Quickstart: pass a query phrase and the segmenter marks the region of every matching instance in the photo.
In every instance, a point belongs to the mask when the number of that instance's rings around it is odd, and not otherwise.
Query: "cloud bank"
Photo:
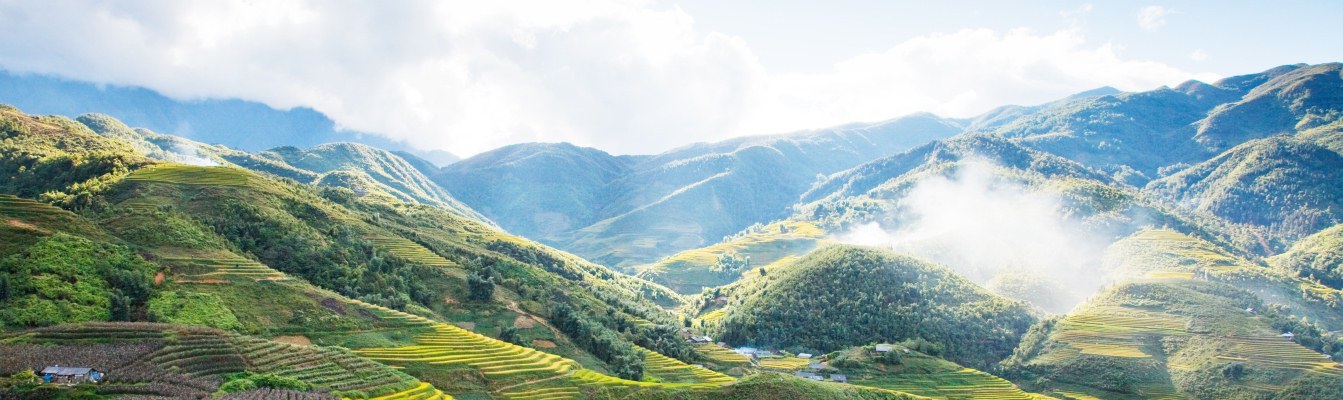
[[[1084,228],[1081,222],[1067,214],[1060,199],[1055,194],[1033,190],[1015,181],[996,175],[994,166],[985,161],[963,162],[953,175],[927,178],[917,183],[899,203],[898,226],[883,227],[871,222],[837,237],[841,242],[889,248],[939,262],[982,284],[1010,274],[1049,281],[1040,287],[1065,288],[1061,293],[1050,293],[1053,311],[1061,312],[1080,302],[1104,282],[1099,273],[1100,256],[1112,240]]]
[[[527,141],[568,141],[621,153],[652,153],[689,142],[883,119],[918,111],[965,117],[1005,103],[1037,103],[1103,85],[1139,91],[1192,78],[1215,79],[1150,61],[1126,59],[1116,46],[1090,43],[1079,29],[1054,32],[969,30],[920,36],[897,43],[885,51],[857,55],[820,74],[793,74],[763,66],[740,37],[696,30],[693,17],[674,5],[642,1],[385,2],[369,8],[366,3],[315,1],[194,1],[90,2],[0,0],[0,66],[13,72],[52,74],[76,80],[147,87],[178,99],[242,98],[281,108],[307,106],[327,114],[344,128],[373,132],[420,147],[471,154],[506,144]]]

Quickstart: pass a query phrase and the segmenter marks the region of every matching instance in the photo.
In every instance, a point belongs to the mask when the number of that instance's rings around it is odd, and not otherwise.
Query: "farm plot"
[[[568,373],[579,368],[577,363],[559,356],[516,345],[474,333],[453,325],[440,323],[433,326],[433,332],[416,337],[417,344],[395,348],[368,348],[356,350],[359,355],[388,364],[399,365],[410,363],[423,363],[437,365],[452,365],[467,366],[477,369],[487,378],[496,379],[524,376],[539,376],[546,377]]]
[[[206,167],[181,164],[161,164],[154,166],[140,169],[127,176],[126,180],[131,181],[161,182],[168,183],[190,185],[223,186],[246,186],[251,184],[251,174],[240,169],[228,167]]]
[[[1026,392],[1006,380],[971,368],[965,368],[961,370],[927,374],[906,374],[888,375],[872,380],[852,380],[856,384],[882,388],[940,399],[959,400],[1022,400],[1047,399],[1048,397]]]
[[[67,215],[71,213],[60,208],[47,204],[21,198],[12,195],[0,194],[0,216],[20,218],[30,218],[48,216]]]
[[[457,264],[434,253],[430,250],[419,244],[405,238],[393,236],[377,236],[366,239],[376,247],[388,252],[394,256],[420,265],[438,267],[457,267]]]
[[[312,384],[316,392],[275,392],[276,397],[304,399],[336,391],[374,396],[403,396],[391,398],[418,399],[445,399],[449,397],[410,376],[342,349],[293,345],[206,328],[144,323],[97,323],[43,328],[12,335],[0,347],[0,373],[10,374],[18,370],[53,365],[68,365],[74,361],[107,372],[108,380],[98,387],[99,394],[114,395],[162,396],[174,398],[201,398],[218,389],[223,375],[244,371],[293,378]],[[236,398],[268,398],[259,393],[238,394]]]
[[[250,371],[273,374],[305,381],[322,391],[348,391],[355,390],[375,396],[384,393],[394,393],[417,385],[414,378],[377,363],[344,351],[328,348],[302,346],[248,337],[236,337],[233,342],[239,349]]]
[[[1186,323],[1185,319],[1172,315],[1119,307],[1096,307],[1068,317],[1061,321],[1053,338],[1084,354],[1131,358],[1144,358],[1152,356],[1142,350],[1150,335],[1186,335],[1185,327]]]
[[[657,378],[663,382],[690,383],[704,383],[727,384],[735,381],[735,379],[726,375],[700,367],[684,363],[676,359],[645,349],[641,349],[645,354],[645,375]]]
[[[383,396],[373,398],[373,400],[451,400],[452,396],[445,394],[428,383],[422,383],[410,389]]]
[[[284,280],[289,279],[286,275],[267,266],[225,251],[193,251],[173,249],[159,249],[160,261],[173,266],[179,271],[186,272],[179,275],[178,282],[189,283],[197,283],[201,282],[218,283],[222,280],[239,280],[246,281],[269,280]]]
[[[736,352],[730,349],[708,343],[702,343],[695,346],[696,351],[708,358],[711,362],[730,366],[733,365],[742,365],[750,363],[750,357]]]
[[[1338,364],[1328,359],[1325,355],[1315,352],[1284,338],[1275,336],[1252,336],[1250,337],[1225,337],[1219,339],[1230,344],[1225,354],[1219,355],[1220,359],[1239,361],[1263,368],[1282,369],[1330,375],[1343,377],[1343,371]]]
[[[759,359],[758,364],[760,368],[771,370],[789,372],[796,371],[809,365],[812,360],[803,359],[795,357],[765,357]]]

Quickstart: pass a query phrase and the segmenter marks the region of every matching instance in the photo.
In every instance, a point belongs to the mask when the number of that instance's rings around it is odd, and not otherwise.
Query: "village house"
[[[847,383],[847,379],[846,375],[840,374],[832,374],[831,373],[830,378],[833,382],[846,383]]]
[[[814,356],[813,355],[809,353],[799,353],[798,355],[797,353],[797,358],[804,359],[810,359]]]
[[[690,342],[695,344],[704,343],[711,343],[713,342],[711,338],[707,336],[691,336],[689,339]]]
[[[41,376],[44,383],[55,384],[67,384],[96,383],[102,380],[103,376],[102,372],[92,368],[72,367],[62,367],[58,365],[44,368],[39,374]]]
[[[795,374],[796,377],[817,381],[821,381],[824,379],[820,375],[815,373],[798,371]]]

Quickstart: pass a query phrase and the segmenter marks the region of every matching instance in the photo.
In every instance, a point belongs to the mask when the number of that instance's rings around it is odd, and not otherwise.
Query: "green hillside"
[[[1301,64],[1281,67],[1264,73],[1266,80],[1252,88],[1238,101],[1220,106],[1199,122],[1195,139],[1202,144],[1218,151],[1226,150],[1250,139],[1261,138],[1284,133],[1292,133],[1337,121],[1343,110],[1343,65],[1335,62],[1315,65]]]
[[[81,211],[76,214],[45,204],[11,196],[0,198],[3,236],[15,238],[4,245],[0,321],[5,331],[34,326],[107,320],[152,321],[217,328],[289,341],[365,349],[398,348],[455,320],[476,330],[545,349],[588,373],[574,378],[603,387],[642,387],[604,374],[610,373],[637,379],[643,375],[645,351],[632,343],[648,343],[669,354],[690,354],[683,342],[662,339],[654,321],[675,322],[653,302],[676,305],[680,297],[666,289],[501,232],[438,206],[360,197],[347,188],[312,186],[264,175],[233,166],[201,167],[136,158],[134,150],[68,121],[32,118],[10,110],[4,120],[12,133],[6,143],[48,152],[39,162],[70,156],[64,145],[82,142],[71,150],[108,149],[108,160],[136,160],[135,168],[94,169],[70,179],[86,203],[59,203]],[[508,379],[445,380],[481,372],[476,364],[467,370],[432,368],[406,369],[412,373],[460,393],[484,393],[501,389]],[[19,194],[60,183],[40,174],[15,174],[5,183]],[[408,382],[397,396],[439,396],[438,388]],[[201,371],[202,379],[228,380],[237,369]],[[215,354],[193,341],[183,351]],[[300,390],[336,393],[335,387],[307,386]],[[653,370],[678,369],[664,357]],[[33,158],[12,158],[4,167],[26,172],[13,166]],[[316,355],[310,361],[323,363],[329,356]],[[97,182],[96,192],[85,189],[88,182]],[[716,388],[726,382],[717,381],[700,389]]]
[[[784,221],[763,225],[754,226],[722,242],[710,246],[681,252],[663,259],[653,264],[639,267],[637,276],[663,285],[682,294],[698,294],[702,289],[721,286],[735,281],[748,274],[758,274],[760,269],[771,270],[807,253],[816,248],[825,239],[825,233],[810,223],[791,221]]]
[[[940,355],[969,365],[986,366],[1009,355],[1019,337],[1035,320],[1024,303],[999,298],[941,266],[879,249],[843,246],[831,246],[808,255],[780,273],[770,275],[770,283],[751,293],[740,293],[740,305],[730,309],[721,322],[721,339],[729,343],[810,350],[827,352],[862,343],[924,339],[940,349]]]
[[[1333,307],[1315,296],[1337,294],[1303,293],[1292,289],[1298,283],[1232,257],[1203,242],[1169,231],[1147,231],[1121,242],[1108,256],[1117,274],[1131,277],[1092,298],[1085,306],[1061,318],[1044,321],[1029,332],[1011,359],[1004,363],[1012,374],[1039,384],[1038,389],[1108,398],[1282,398],[1336,396],[1343,368],[1318,351],[1326,348],[1316,327],[1305,325],[1295,316]],[[1280,336],[1293,331],[1294,338]]]
[[[1143,190],[1171,204],[1198,212],[1213,214],[1231,222],[1264,228],[1265,249],[1257,249],[1267,254],[1276,253],[1295,240],[1337,223],[1343,216],[1343,198],[1339,192],[1343,185],[1343,155],[1311,142],[1288,137],[1277,137],[1251,141],[1235,147],[1212,159],[1151,183]]]
[[[1291,275],[1316,281],[1335,289],[1343,289],[1343,224],[1334,226],[1302,239],[1293,244],[1291,248],[1285,252],[1268,259],[1272,265]]]

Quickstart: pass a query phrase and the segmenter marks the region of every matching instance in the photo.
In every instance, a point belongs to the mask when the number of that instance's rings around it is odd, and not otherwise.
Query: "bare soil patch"
[[[532,347],[539,348],[555,348],[557,345],[552,341],[546,340],[536,339],[531,342]]]
[[[520,315],[513,321],[513,327],[519,329],[529,329],[535,327],[536,321],[526,315]]]
[[[311,340],[305,336],[299,335],[286,335],[284,336],[277,336],[271,339],[277,342],[286,343],[304,346],[311,346],[312,344]]]

